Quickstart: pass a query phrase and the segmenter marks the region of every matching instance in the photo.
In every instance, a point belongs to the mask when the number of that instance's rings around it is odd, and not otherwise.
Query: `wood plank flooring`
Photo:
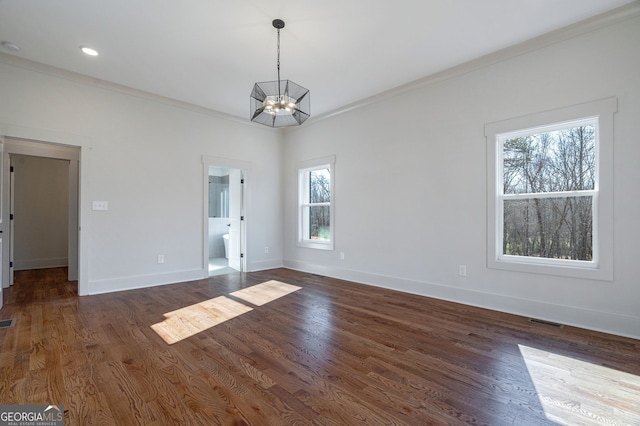
[[[5,290],[4,308],[0,312],[0,319],[17,318],[15,327],[0,330],[0,404],[64,404],[66,425],[420,425],[439,424],[536,425],[640,424],[640,341],[569,327],[557,328],[531,323],[525,318],[284,269],[212,277],[205,280],[96,296],[78,297],[76,282],[67,282],[65,268],[17,272],[14,287]]]

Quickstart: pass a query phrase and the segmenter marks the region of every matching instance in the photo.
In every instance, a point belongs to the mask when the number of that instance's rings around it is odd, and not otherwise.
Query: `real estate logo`
[[[64,410],[62,405],[0,405],[0,426],[64,426]]]

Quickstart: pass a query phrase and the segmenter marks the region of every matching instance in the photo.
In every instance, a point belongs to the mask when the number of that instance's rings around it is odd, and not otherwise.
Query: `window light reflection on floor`
[[[164,314],[165,320],[159,323],[150,326],[167,344],[173,344],[236,317],[253,310],[253,308],[225,296],[220,296],[196,304],[175,310]],[[300,287],[272,280],[254,286],[231,293],[231,295],[257,306],[263,305],[300,289]]]
[[[231,293],[232,296],[239,298],[257,306],[261,306],[267,303],[291,293],[300,289],[299,287],[273,280]]]
[[[636,375],[522,345],[518,345],[546,416],[550,420],[560,424],[640,424],[640,377]]]

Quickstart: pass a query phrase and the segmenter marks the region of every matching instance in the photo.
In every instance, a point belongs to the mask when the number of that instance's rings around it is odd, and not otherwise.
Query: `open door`
[[[203,245],[203,271],[211,276],[210,261],[217,259],[218,249],[213,246],[221,239],[223,234],[229,234],[227,253],[228,258],[224,262],[226,267],[242,272],[246,271],[248,262],[245,250],[247,237],[245,211],[247,200],[246,187],[245,183],[247,174],[251,174],[251,163],[239,160],[202,155],[203,169],[203,228],[204,232]],[[218,223],[215,217],[211,217],[211,200],[212,194],[210,182],[210,176],[228,176],[228,215],[224,216],[223,224]],[[225,229],[218,229],[221,224]],[[214,253],[213,259],[209,258]]]
[[[229,267],[239,271],[244,271],[243,265],[244,255],[242,251],[242,239],[244,215],[242,202],[243,198],[243,193],[244,179],[242,170],[235,169],[230,172],[229,177],[229,260]]]
[[[4,236],[5,220],[5,207],[7,204],[5,197],[4,183],[5,179],[4,172],[5,167],[4,166],[4,138],[0,136],[0,310],[3,305],[3,288],[9,285],[5,280],[4,266],[5,262],[5,253],[4,246],[5,240]]]
[[[9,286],[14,285],[14,276],[15,244],[15,223],[14,218],[15,212],[14,208],[15,204],[15,178],[12,157],[10,157],[9,164],[9,206],[8,204],[9,212],[8,216],[9,224],[8,242],[9,260],[8,266],[9,272]]]

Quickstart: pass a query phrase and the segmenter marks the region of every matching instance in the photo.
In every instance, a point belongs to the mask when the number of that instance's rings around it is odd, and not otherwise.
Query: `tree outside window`
[[[506,255],[571,260],[593,261],[594,200],[597,175],[596,146],[597,122],[591,120],[557,130],[536,132],[502,138],[502,192],[501,196],[503,215],[502,253]]]
[[[328,250],[333,250],[333,172],[334,156],[304,162],[298,170],[299,198],[299,205],[298,246]]]
[[[308,172],[309,180],[309,188],[308,213],[309,217],[308,238],[314,240],[322,240],[326,241],[330,240],[330,225],[331,181],[331,175],[329,167]]]

